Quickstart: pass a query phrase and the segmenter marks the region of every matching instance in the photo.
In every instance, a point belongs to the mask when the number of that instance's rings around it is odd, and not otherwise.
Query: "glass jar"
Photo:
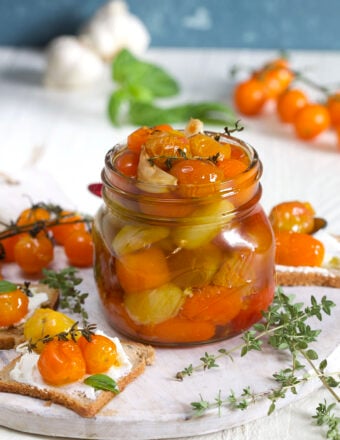
[[[272,301],[274,293],[274,243],[272,229],[260,203],[262,166],[257,153],[252,147],[241,140],[226,134],[218,134],[218,141],[234,148],[238,156],[247,158],[247,168],[235,176],[218,183],[210,182],[199,186],[190,184],[180,185],[146,183],[122,174],[115,165],[117,159],[126,149],[126,144],[117,145],[107,153],[102,174],[104,204],[96,214],[93,231],[95,248],[95,277],[103,308],[112,327],[129,338],[161,346],[182,346],[214,342],[226,339],[242,332],[261,319],[261,311],[266,309]],[[216,138],[216,133],[204,132]]]

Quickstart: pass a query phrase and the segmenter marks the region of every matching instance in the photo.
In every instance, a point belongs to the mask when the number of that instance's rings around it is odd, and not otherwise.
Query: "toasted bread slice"
[[[3,329],[0,328],[0,349],[10,349],[15,347],[21,343],[25,341],[23,333],[24,323],[19,324],[18,326],[13,326]],[[59,298],[59,290],[51,288],[44,284],[31,284],[31,287],[35,289],[37,293],[41,292],[45,292],[49,298],[39,307],[43,307],[55,309],[57,306]]]
[[[57,387],[47,387],[43,389],[33,385],[16,381],[11,378],[10,373],[21,356],[19,356],[12,361],[0,371],[0,392],[15,393],[49,401],[63,406],[74,411],[83,417],[89,418],[92,417],[116,395],[114,392],[101,390],[97,391],[95,400],[87,397],[82,392],[70,394],[64,389]],[[150,346],[145,345],[133,342],[122,342],[122,346],[132,365],[132,368],[128,374],[120,378],[117,382],[120,392],[130,383],[144,372],[146,366],[152,364],[154,360],[154,349]]]
[[[319,267],[307,267],[303,266],[297,267],[276,265],[276,284],[284,286],[309,286],[313,285],[340,288],[340,270],[336,269],[330,269]]]

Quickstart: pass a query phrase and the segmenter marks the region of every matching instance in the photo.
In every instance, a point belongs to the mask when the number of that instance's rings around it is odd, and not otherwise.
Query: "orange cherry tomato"
[[[299,109],[303,108],[308,102],[308,98],[306,94],[302,90],[298,89],[288,89],[282,93],[278,98],[277,103],[277,112],[279,117],[282,122],[290,123],[294,121],[295,116]]]
[[[225,325],[239,313],[242,303],[241,293],[236,289],[232,289],[220,286],[209,285],[204,287],[192,289],[192,295],[187,298],[180,313],[184,317],[191,320],[208,321],[216,325]]]
[[[14,248],[21,235],[22,234],[16,234],[16,235],[0,240],[0,247],[2,247],[2,251],[4,252],[4,258],[2,258],[2,261],[7,263],[12,262],[14,262]],[[0,252],[1,254],[1,250],[0,248]]]
[[[329,112],[331,123],[334,126],[340,126],[340,91],[337,92],[329,96],[327,102],[327,107]]]
[[[196,197],[209,195],[217,191],[221,182],[222,182],[224,178],[223,171],[211,162],[201,160],[189,159],[187,160],[181,160],[175,163],[170,170],[170,173],[177,178],[178,186],[178,192],[181,196],[188,197]]]
[[[242,161],[235,159],[228,159],[220,161],[217,164],[218,168],[222,170],[224,175],[224,179],[227,179],[232,178],[240,174],[247,169],[247,165]]]
[[[86,231],[85,223],[81,221],[82,219],[81,215],[76,215],[70,212],[66,211],[62,211],[60,215],[59,224],[56,225],[49,228],[52,233],[55,240],[58,245],[63,245],[69,236],[73,233],[77,231]]]
[[[38,221],[46,221],[50,219],[50,214],[48,210],[44,208],[40,207],[37,207],[33,206],[32,208],[25,209],[20,215],[17,220],[16,224],[19,226],[28,225],[28,224],[32,224]]]
[[[137,153],[140,153],[142,147],[145,143],[151,134],[152,134],[156,131],[171,131],[174,129],[170,125],[166,124],[161,124],[151,128],[145,126],[139,128],[130,134],[127,139],[127,145],[128,149]]]
[[[160,286],[170,281],[170,275],[165,256],[162,250],[157,247],[151,247],[137,252],[126,254],[116,259],[116,271],[118,279],[123,289],[127,292],[140,292]]]
[[[77,343],[72,340],[62,341],[55,339],[45,344],[37,362],[38,369],[44,381],[49,385],[58,386],[72,383],[81,379],[86,373],[86,365],[80,348]]]
[[[17,323],[27,315],[28,311],[29,299],[25,293],[19,289],[8,292],[0,292],[0,327],[7,327]]]
[[[50,239],[42,232],[35,237],[33,237],[29,234],[23,234],[16,243],[14,249],[14,254],[15,262],[19,265],[22,270],[28,274],[35,274],[40,272],[44,268],[48,266],[53,259],[54,253],[53,245]]]
[[[257,74],[259,80],[263,81],[266,90],[267,98],[272,99],[276,99],[283,91],[287,89],[293,79],[294,75],[289,68],[270,64]]]
[[[327,109],[324,105],[313,103],[309,103],[300,109],[296,114],[293,122],[296,134],[299,138],[305,140],[309,140],[313,139],[330,127],[330,118],[329,113]]]
[[[312,233],[314,226],[314,219],[315,211],[309,203],[305,203],[298,201],[291,201],[287,202],[283,202],[273,207],[269,215],[269,219],[273,227],[274,231],[286,231],[302,233]]]
[[[324,245],[317,239],[310,235],[306,234],[282,231],[276,234],[276,253],[275,260],[276,264],[288,266],[321,266],[325,252]]]
[[[265,84],[257,78],[251,78],[247,80],[238,84],[234,91],[234,103],[237,110],[242,114],[248,116],[254,116],[259,114],[262,110],[267,100],[267,96]]]
[[[215,335],[215,327],[211,322],[197,320],[193,321],[182,317],[173,317],[161,323],[153,325],[147,325],[142,328],[139,333],[161,342],[165,343],[169,342],[173,344],[175,342],[186,342],[190,343],[210,340]]]
[[[199,134],[194,135],[189,138],[190,150],[192,156],[194,157],[196,156],[200,158],[210,158],[218,154],[218,159],[221,160],[230,158],[231,148],[230,144],[226,143],[221,143],[216,140],[210,136],[202,133],[197,133]]]
[[[116,158],[115,162],[115,166],[119,172],[129,177],[135,177],[137,176],[137,172],[139,160],[139,154],[133,151],[127,150],[123,152]]]
[[[86,368],[86,374],[92,374],[103,373],[105,372],[114,365],[119,366],[118,356],[117,349],[115,343],[104,335],[92,335],[90,342],[82,335],[77,342],[80,348],[82,353],[85,360]]]
[[[94,249],[92,236],[90,232],[86,231],[74,231],[65,241],[64,246],[64,250],[70,264],[79,267],[88,267],[92,266],[93,262],[93,255]]]

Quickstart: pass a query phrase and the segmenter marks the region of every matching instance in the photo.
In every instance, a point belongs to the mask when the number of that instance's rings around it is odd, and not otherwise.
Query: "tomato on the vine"
[[[10,237],[0,240],[0,253],[2,253],[4,257],[0,260],[7,263],[13,262],[15,261],[14,252],[14,248],[16,244],[20,237],[20,234],[17,234]]]
[[[80,348],[77,343],[72,340],[67,340],[67,341],[55,339],[45,344],[37,362],[38,369],[44,381],[48,384],[55,386],[65,385],[80,380],[86,373],[86,365]]]
[[[27,233],[23,234],[16,243],[14,249],[14,257],[15,261],[23,271],[29,274],[35,274],[40,272],[43,268],[47,267],[54,257],[54,249],[51,241],[42,230],[37,236],[33,236]]]
[[[37,206],[33,206],[33,207],[26,209],[22,211],[17,220],[16,225],[21,226],[35,223],[39,221],[46,221],[50,219],[50,213],[47,209]]]
[[[93,262],[93,249],[94,249],[92,236],[90,232],[86,231],[76,231],[67,238],[64,244],[64,250],[67,257],[71,265],[79,267],[88,267],[92,266]]]
[[[340,126],[340,91],[330,95],[327,100],[327,107],[329,112],[331,123],[334,126]]]
[[[329,128],[330,124],[330,118],[329,113],[326,107],[322,104],[310,103],[301,108],[296,114],[294,118],[294,122],[295,131],[297,135],[300,139],[306,140],[310,140],[314,138]]]
[[[254,77],[246,80],[242,82],[237,85],[234,91],[234,102],[237,110],[242,114],[248,116],[254,116],[259,114],[262,110],[264,106],[267,101],[267,95],[265,83]]]
[[[115,343],[107,337],[99,334],[92,335],[89,341],[82,335],[77,342],[80,348],[84,358],[86,366],[86,374],[92,374],[103,373],[113,366],[118,366],[119,365],[117,349]]]
[[[303,108],[308,102],[307,96],[302,90],[298,89],[288,89],[282,93],[278,98],[277,103],[277,112],[281,121],[289,123],[293,122],[295,116],[299,109]]]
[[[272,99],[276,99],[281,93],[285,91],[292,81],[294,76],[292,72],[289,68],[270,64],[257,74],[259,80],[263,82],[265,86],[267,98]]]
[[[14,290],[9,292],[0,292],[0,327],[7,327],[15,324],[22,320],[28,312],[29,300],[27,295],[23,291],[19,289]]]
[[[51,227],[49,229],[52,233],[55,240],[58,245],[63,245],[69,236],[73,233],[77,231],[86,231],[86,226],[81,216],[67,211],[62,211],[59,220],[59,224]]]

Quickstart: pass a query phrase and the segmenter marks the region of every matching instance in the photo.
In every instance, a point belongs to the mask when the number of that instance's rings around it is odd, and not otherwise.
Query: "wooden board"
[[[45,435],[53,435],[67,438],[120,439],[134,438],[139,440],[183,437],[214,432],[239,425],[266,415],[270,401],[265,398],[245,411],[234,411],[224,408],[220,416],[214,410],[200,418],[191,418],[191,402],[200,400],[200,393],[203,398],[212,401],[221,390],[222,397],[226,397],[232,388],[237,395],[248,385],[256,391],[264,393],[276,385],[270,376],[275,372],[289,365],[289,356],[284,354],[279,356],[267,347],[263,353],[253,352],[242,358],[236,353],[234,362],[224,358],[219,362],[220,367],[208,371],[197,373],[181,382],[175,380],[175,373],[192,363],[197,364],[204,352],[215,353],[220,347],[231,348],[240,342],[241,338],[237,337],[222,343],[183,349],[156,349],[156,360],[154,365],[147,368],[145,374],[133,383],[120,395],[115,398],[93,419],[85,419],[60,406],[27,397],[0,393],[0,425],[20,431]],[[315,347],[321,357],[328,357],[330,370],[340,363],[340,293],[340,289],[302,287],[285,289],[287,293],[295,293],[301,301],[308,303],[311,293],[320,298],[325,294],[338,304],[330,317],[321,322],[316,321],[315,327],[322,329],[322,333]],[[100,323],[102,329],[111,334],[115,334],[104,319],[96,291],[91,270],[83,270],[80,275],[85,279],[81,289],[90,292],[87,304],[90,315],[90,322]],[[298,396],[289,395],[279,404],[286,405],[306,395],[319,387],[319,382],[315,380],[300,388]],[[0,366],[15,355],[13,351],[1,351],[0,356]],[[59,257],[59,265],[64,264]]]

